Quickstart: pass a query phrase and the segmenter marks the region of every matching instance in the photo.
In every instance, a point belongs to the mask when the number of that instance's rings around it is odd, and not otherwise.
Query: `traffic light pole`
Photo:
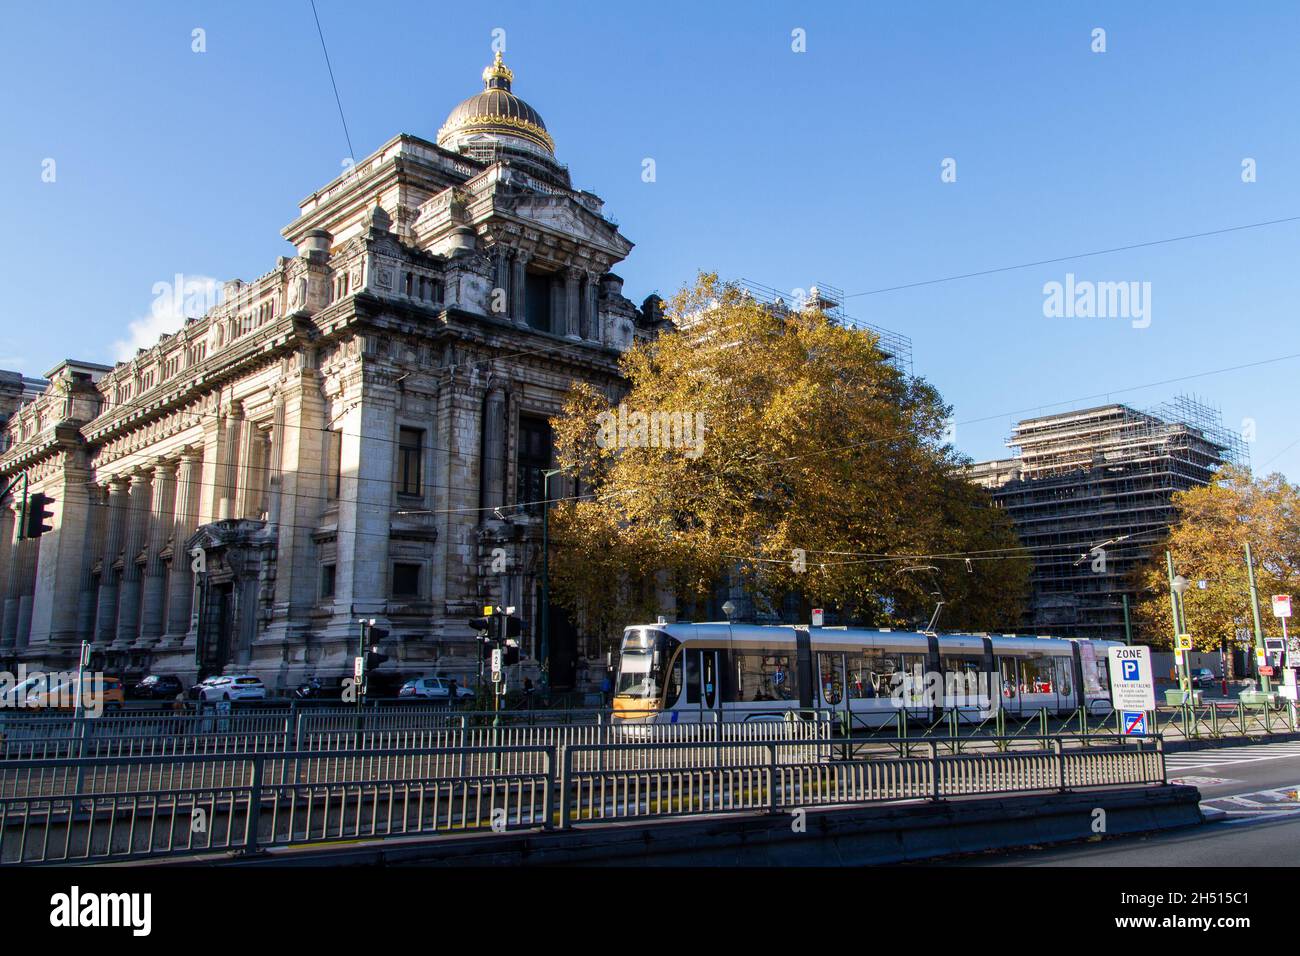
[[[361,732],[363,725],[364,692],[366,679],[365,669],[368,621],[364,619],[359,621],[360,628],[358,652],[358,657],[361,662],[360,669],[360,675],[355,688],[357,725],[357,732]]]

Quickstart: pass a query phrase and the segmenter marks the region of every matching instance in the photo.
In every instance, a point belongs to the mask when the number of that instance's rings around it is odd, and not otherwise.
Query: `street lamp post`
[[[1264,644],[1263,633],[1258,606],[1258,597],[1255,579],[1253,560],[1249,540],[1245,544],[1245,556],[1248,574],[1250,600],[1254,626],[1255,645],[1257,660],[1264,652]],[[1271,694],[1271,683],[1268,675],[1259,673],[1261,693],[1267,697]]]
[[[561,473],[562,469],[552,469],[543,472],[542,567],[542,584],[540,614],[541,619],[539,656],[541,675],[541,691],[544,699],[549,699],[550,648],[549,643],[549,515],[550,500],[549,481],[555,475]]]

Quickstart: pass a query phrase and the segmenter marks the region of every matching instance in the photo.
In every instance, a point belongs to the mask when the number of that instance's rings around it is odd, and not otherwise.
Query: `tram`
[[[623,637],[613,707],[614,719],[625,722],[739,721],[790,717],[795,711],[819,710],[850,714],[855,725],[882,726],[898,719],[899,709],[920,720],[954,707],[965,721],[988,719],[1000,709],[1014,716],[1039,712],[1066,713],[1085,705],[1091,712],[1110,710],[1106,647],[1120,642],[1083,639],[936,633],[880,629],[676,622],[626,627]]]

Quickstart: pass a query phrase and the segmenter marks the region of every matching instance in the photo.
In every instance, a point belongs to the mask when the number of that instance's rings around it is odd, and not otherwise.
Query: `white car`
[[[201,700],[207,702],[258,699],[266,699],[267,691],[261,679],[252,675],[225,675],[205,681],[200,694]]]
[[[407,699],[414,698],[446,701],[450,699],[451,686],[453,682],[449,679],[437,677],[423,677],[407,681],[399,690],[398,697]],[[475,694],[472,689],[456,684],[455,691],[457,701],[473,698]]]

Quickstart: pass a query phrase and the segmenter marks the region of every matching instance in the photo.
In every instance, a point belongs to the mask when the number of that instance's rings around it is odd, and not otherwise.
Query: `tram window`
[[[1096,672],[1096,678],[1102,693],[1109,693],[1108,661],[1094,661]]]
[[[982,656],[944,655],[941,659],[941,669],[944,674],[944,695],[953,699],[956,706],[967,706],[979,701],[981,694],[981,686],[985,683],[981,679]]]
[[[843,655],[822,653],[819,655],[819,668],[823,699],[827,704],[836,705],[843,700]]]
[[[999,664],[1002,692],[1003,697],[1009,700],[1013,700],[1019,696],[1019,681],[1017,671],[1017,662],[1015,658],[1004,657],[999,659]]]
[[[1072,678],[1073,662],[1071,658],[1059,657],[1055,658],[1057,686],[1062,696],[1068,696],[1072,694],[1073,683]]]
[[[690,649],[685,652],[685,669],[686,703],[699,705],[700,701],[701,679],[700,666],[701,650]]]
[[[735,671],[735,700],[745,702],[798,700],[799,696],[797,672],[794,668],[791,655],[759,652],[736,652],[733,656]]]
[[[894,674],[903,668],[900,655],[887,652],[879,648],[862,648],[847,655],[847,685],[850,699],[889,698],[894,686]]]
[[[671,708],[676,705],[681,692],[683,677],[683,658],[686,654],[678,654],[675,659],[666,678],[665,708]]]
[[[1041,656],[1022,659],[1021,664],[1021,676],[1020,687],[1021,693],[1051,693],[1055,691],[1053,658]]]

